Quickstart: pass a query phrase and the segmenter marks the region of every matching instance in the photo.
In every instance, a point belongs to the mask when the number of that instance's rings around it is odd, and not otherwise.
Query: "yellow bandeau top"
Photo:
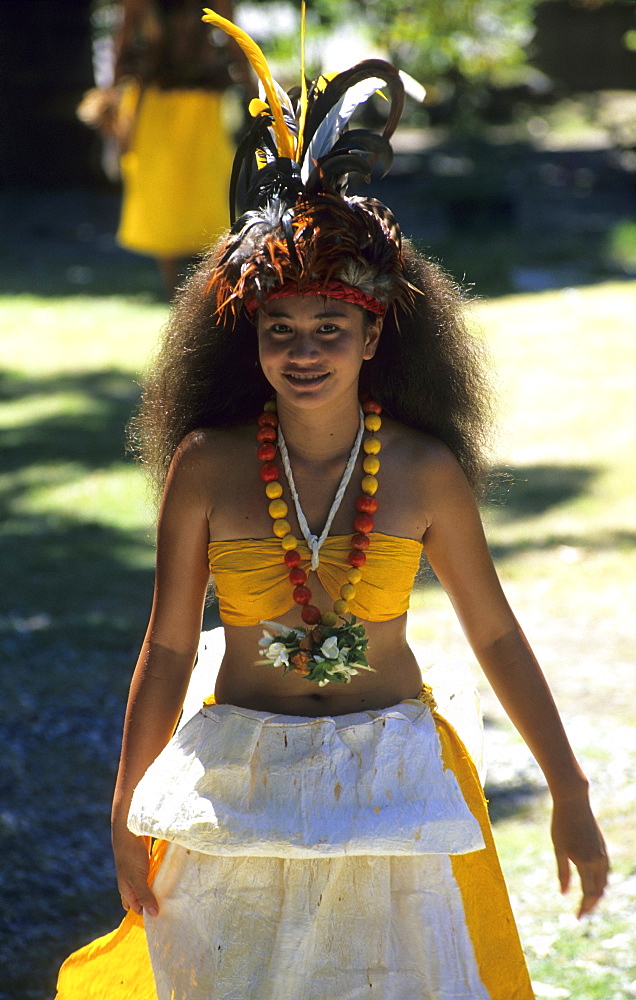
[[[211,542],[208,547],[209,567],[214,579],[221,620],[226,625],[253,626],[264,620],[275,619],[294,607],[292,590],[279,539],[272,537],[265,539],[243,539]],[[373,532],[369,535],[370,543],[361,581],[356,586],[355,598],[349,602],[350,613],[367,621],[385,621],[398,617],[408,609],[410,596],[422,551],[422,543],[413,539]],[[338,599],[349,565],[346,558],[351,548],[351,535],[333,535],[326,538],[320,550],[320,561],[316,573],[323,587],[333,600]],[[310,551],[305,542],[301,540],[298,545],[302,568],[309,573]]]

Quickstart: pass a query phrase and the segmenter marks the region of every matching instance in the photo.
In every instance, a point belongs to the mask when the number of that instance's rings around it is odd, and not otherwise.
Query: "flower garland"
[[[308,628],[290,628],[275,622],[264,622],[276,635],[267,630],[259,643],[264,664],[283,668],[283,675],[293,671],[322,687],[329,682],[347,683],[361,670],[371,670],[366,657],[368,639],[363,625],[358,624],[354,615],[347,615],[365,564],[378,503],[375,497],[378,487],[377,473],[380,467],[379,454],[382,444],[375,434],[381,427],[381,406],[373,400],[365,400],[362,404],[364,426],[369,433],[362,443],[365,456],[363,463],[364,475],[361,484],[361,495],[357,498],[350,552],[346,558],[351,568],[331,611],[323,612],[311,603],[312,593],[306,585],[308,576],[300,566],[301,559],[296,538],[287,519],[288,507],[283,499],[278,466],[275,462],[278,420],[275,401],[268,401],[258,419],[257,456],[261,463],[259,475],[266,485],[265,490],[269,502],[268,511],[273,520],[272,532],[280,540],[284,563],[288,570],[294,601],[301,606],[301,616]]]

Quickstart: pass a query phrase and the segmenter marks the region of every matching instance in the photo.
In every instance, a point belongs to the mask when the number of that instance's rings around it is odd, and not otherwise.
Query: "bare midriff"
[[[347,684],[328,683],[323,688],[292,671],[283,677],[283,667],[276,668],[260,663],[258,641],[262,638],[264,626],[246,627],[226,626],[226,650],[218,676],[215,691],[217,703],[232,704],[258,711],[313,717],[344,714],[389,707],[405,699],[417,697],[422,685],[421,673],[414,655],[406,641],[406,613],[387,622],[377,623],[364,622],[369,640],[367,658],[374,671],[361,671]],[[280,619],[281,623],[294,627],[300,625],[298,611],[294,610]]]

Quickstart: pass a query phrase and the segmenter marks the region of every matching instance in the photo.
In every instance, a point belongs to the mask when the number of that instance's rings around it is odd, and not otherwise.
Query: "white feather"
[[[294,115],[294,109],[290,98],[286,91],[272,77],[272,84],[282,106],[288,110]],[[268,104],[266,93],[263,84],[259,78],[258,84],[259,94],[259,98]]]
[[[426,97],[426,90],[423,85],[407,73],[404,71],[400,70],[399,75],[402,80],[406,94],[419,103],[423,103]]]
[[[305,184],[314,166],[314,161],[327,154],[339,137],[356,109],[367,100],[374,93],[385,85],[385,81],[378,78],[370,78],[361,81],[350,87],[328,113],[320,124],[303,156],[301,168],[301,179]]]

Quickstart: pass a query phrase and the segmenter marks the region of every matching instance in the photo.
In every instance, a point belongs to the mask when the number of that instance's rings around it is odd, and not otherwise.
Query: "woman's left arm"
[[[488,680],[507,714],[528,745],[544,774],[553,799],[552,835],[557,861],[558,877],[563,893],[567,890],[570,880],[570,860],[580,873],[583,895],[578,916],[590,911],[602,896],[609,868],[604,842],[590,807],[587,780],[574,755],[545,677],[504,595],[490,556],[476,503],[463,473],[453,457],[441,451],[434,460],[434,472],[427,475],[427,530],[424,536],[425,552],[432,568],[449,596],[468,640]]]

